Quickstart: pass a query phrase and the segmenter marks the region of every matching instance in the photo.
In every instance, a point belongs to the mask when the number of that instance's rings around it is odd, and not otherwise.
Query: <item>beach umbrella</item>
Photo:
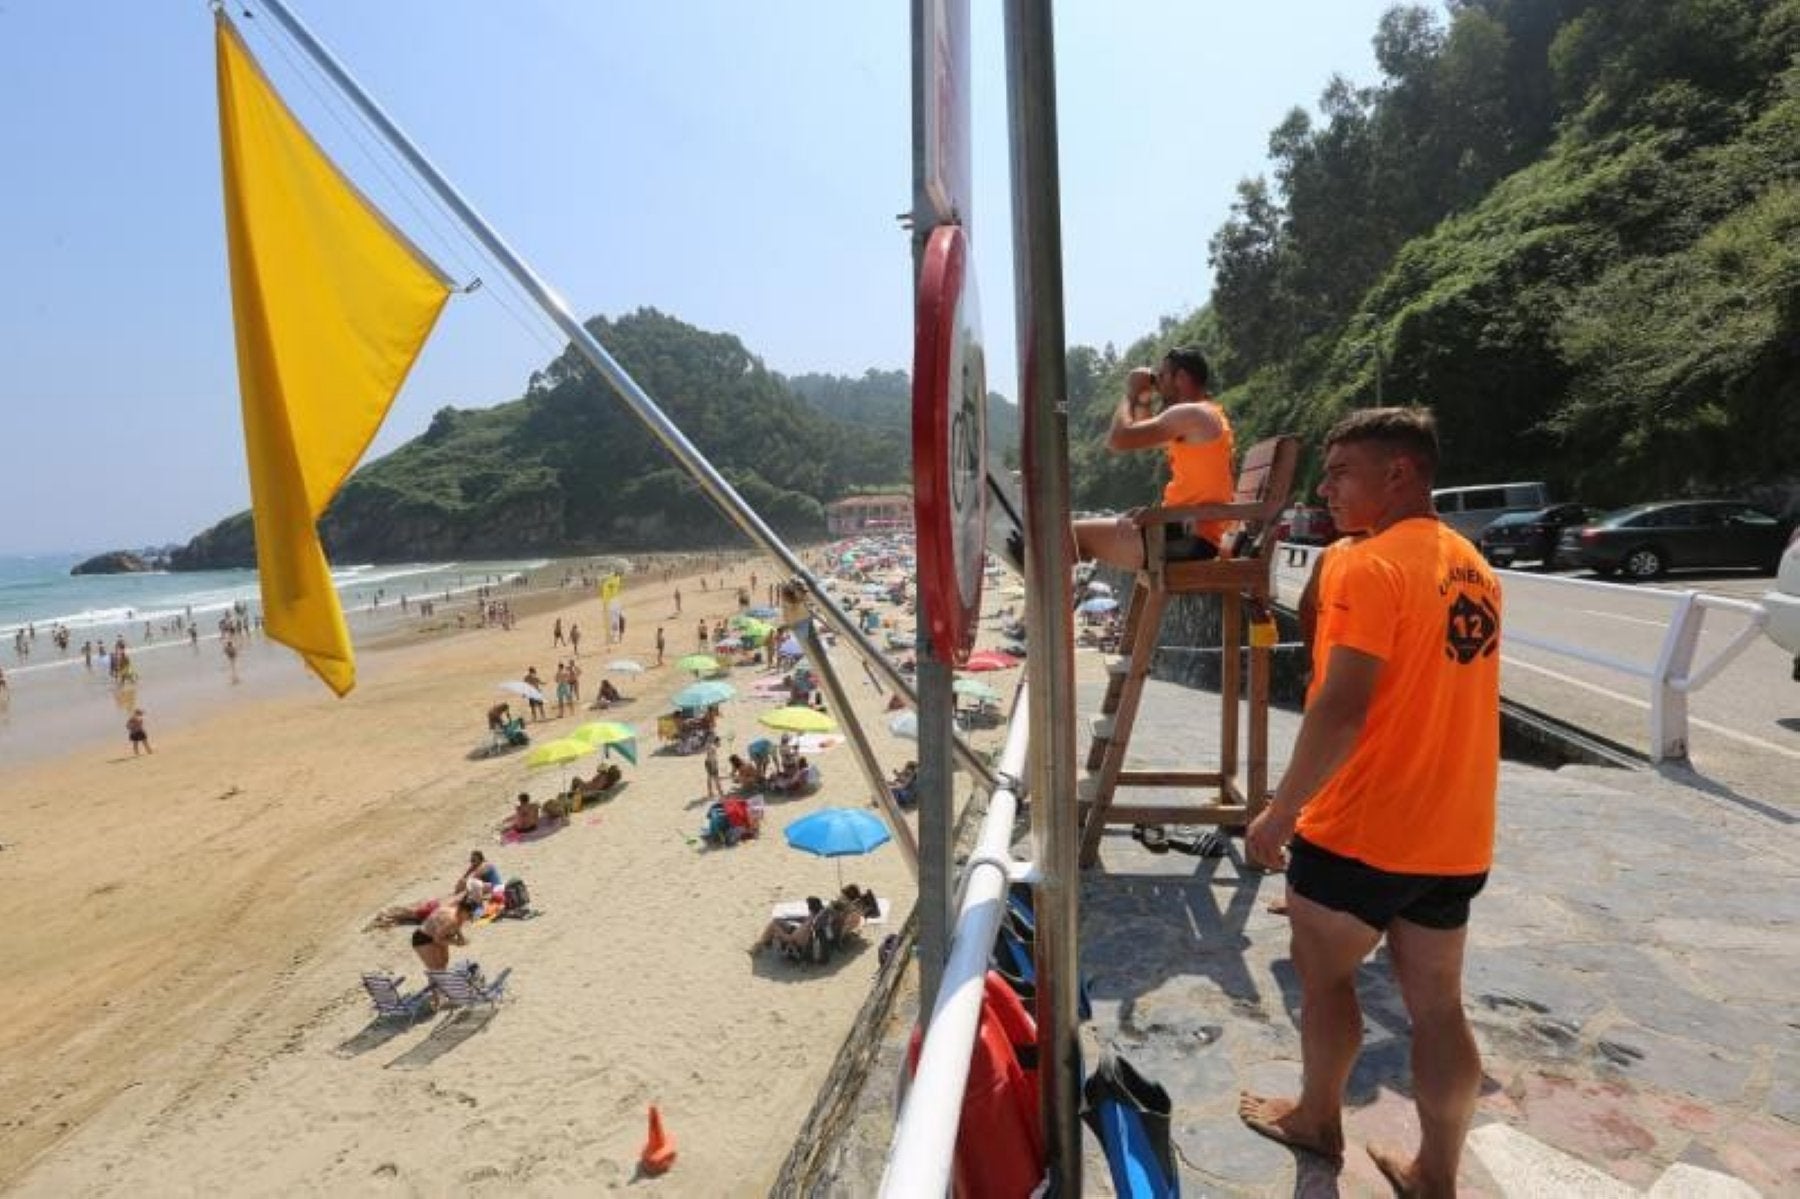
[[[545,698],[541,691],[521,681],[508,681],[498,684],[498,690],[513,694],[529,700],[534,700],[541,703]]]
[[[748,608],[746,615],[758,619],[767,620],[777,617],[780,613],[773,607],[763,606]]]
[[[995,689],[979,680],[958,678],[953,684],[953,690],[956,694],[980,700],[984,702],[999,702],[1002,697]]]
[[[608,721],[597,721],[583,724],[569,732],[563,740],[577,740],[593,747],[597,747],[632,741],[638,737],[635,730],[630,724]]]
[[[713,674],[721,669],[720,664],[717,659],[708,654],[697,653],[684,656],[676,664],[678,669],[701,675]]]
[[[586,742],[568,737],[539,744],[528,751],[525,763],[533,769],[566,764],[595,752],[596,747]]]
[[[1113,588],[1104,581],[1094,580],[1087,583],[1086,590],[1089,595],[1113,595]]]
[[[844,808],[823,808],[785,826],[784,836],[790,846],[816,856],[837,859],[847,856],[860,856],[873,851],[891,839],[891,834],[883,821],[864,810]],[[842,868],[840,859],[837,863],[839,888],[842,889]]]
[[[728,637],[714,643],[714,649],[720,649],[735,650],[743,647],[745,643],[742,638],[734,637]]]
[[[783,656],[790,657],[796,657],[802,654],[802,648],[797,639],[792,636],[788,636],[783,640],[778,648],[778,653]]]
[[[759,722],[767,727],[800,732],[828,732],[836,729],[836,722],[826,714],[808,707],[788,706],[766,713],[759,718]]]
[[[995,651],[988,650],[978,652],[970,656],[965,665],[965,669],[972,671],[989,671],[1009,669],[1019,665],[1018,661],[1009,655]]]
[[[643,674],[646,668],[642,664],[630,659],[616,659],[606,664],[604,672],[627,674]]]
[[[720,681],[702,681],[690,685],[675,693],[671,700],[675,707],[688,710],[700,709],[725,702],[735,697],[736,691],[730,684]]]
[[[1098,596],[1087,600],[1078,605],[1076,611],[1085,614],[1096,614],[1114,611],[1119,607],[1118,601],[1108,596]]]
[[[888,720],[888,726],[891,732],[898,736],[916,741],[918,737],[918,716],[916,711],[907,710],[899,713]]]

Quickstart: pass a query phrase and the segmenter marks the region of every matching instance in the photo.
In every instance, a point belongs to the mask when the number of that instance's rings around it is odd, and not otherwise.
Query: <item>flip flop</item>
[[[1172,846],[1162,825],[1140,825],[1132,827],[1132,838],[1138,841],[1150,852],[1158,854],[1167,853]]]

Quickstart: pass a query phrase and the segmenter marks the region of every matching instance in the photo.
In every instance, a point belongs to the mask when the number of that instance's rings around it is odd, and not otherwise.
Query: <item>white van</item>
[[[1431,493],[1436,511],[1444,522],[1472,540],[1492,521],[1502,515],[1517,512],[1535,512],[1551,504],[1548,487],[1543,482],[1514,482],[1508,483],[1437,489]]]

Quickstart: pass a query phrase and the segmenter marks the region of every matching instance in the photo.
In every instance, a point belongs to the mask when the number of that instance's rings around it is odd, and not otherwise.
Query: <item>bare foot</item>
[[[1289,911],[1287,901],[1283,898],[1277,898],[1269,901],[1265,906],[1267,911],[1273,914],[1280,915],[1287,915]]]
[[[1295,1119],[1298,1104],[1288,1099],[1263,1097],[1244,1092],[1240,1096],[1238,1112],[1241,1120],[1252,1130],[1281,1144],[1318,1155],[1337,1165],[1342,1165],[1344,1143],[1341,1125],[1335,1120],[1326,1125],[1316,1126]]]
[[[1434,1188],[1421,1178],[1416,1156],[1387,1146],[1371,1144],[1366,1146],[1367,1153],[1400,1199],[1434,1199],[1439,1196],[1454,1199],[1456,1188],[1453,1182],[1447,1187]]]

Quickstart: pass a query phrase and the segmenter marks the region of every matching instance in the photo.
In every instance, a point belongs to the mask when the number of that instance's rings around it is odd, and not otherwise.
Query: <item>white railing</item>
[[[1029,866],[1012,858],[1010,848],[1029,739],[1028,705],[1021,685],[997,773],[999,784],[991,795],[974,851],[963,866],[960,882],[961,896],[943,975],[913,1081],[899,1113],[880,1192],[883,1199],[942,1199],[948,1191],[989,961],[1004,913],[1008,883],[1030,877]]]
[[[1656,659],[1649,665],[1508,625],[1503,632],[1503,641],[1566,657],[1644,681],[1649,693],[1649,753],[1652,761],[1686,757],[1688,750],[1688,696],[1716,678],[1761,632],[1767,621],[1767,610],[1759,603],[1686,590],[1670,590],[1499,569],[1500,575],[1537,585],[1668,603],[1668,619]],[[1275,556],[1279,598],[1294,605],[1320,549],[1281,543]],[[1747,618],[1743,628],[1698,669],[1693,662],[1708,611],[1734,612]]]

